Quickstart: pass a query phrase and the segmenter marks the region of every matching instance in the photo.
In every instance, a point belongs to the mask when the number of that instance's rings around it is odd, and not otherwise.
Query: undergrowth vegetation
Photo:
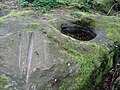
[[[7,84],[8,86],[8,82],[6,78],[5,77],[1,77],[0,75],[0,90],[11,90],[5,87]]]
[[[32,4],[33,9],[42,11],[43,12],[49,11],[50,10],[61,6],[61,4],[55,0],[35,0]]]
[[[73,8],[77,8],[81,10],[81,11],[88,12],[90,11],[91,7],[91,5],[86,2],[72,2],[68,0],[33,0],[31,3],[31,0],[19,0],[19,2],[16,2],[22,7],[28,7],[28,6],[32,8],[34,10],[38,10],[43,13],[44,13],[52,9],[60,7],[64,7],[68,6]]]

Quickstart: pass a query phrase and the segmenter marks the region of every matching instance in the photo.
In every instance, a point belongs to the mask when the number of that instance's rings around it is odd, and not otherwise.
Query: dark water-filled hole
[[[8,12],[10,11],[0,11],[0,17],[4,16],[10,13]]]
[[[64,23],[66,24],[62,24],[61,27],[61,33],[65,34],[66,35],[70,36],[78,40],[84,41],[88,41],[94,39],[97,35],[93,29],[86,25],[79,24],[69,23]]]

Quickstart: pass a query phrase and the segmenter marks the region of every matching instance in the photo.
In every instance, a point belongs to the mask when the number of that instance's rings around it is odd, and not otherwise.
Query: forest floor
[[[46,13],[44,13],[45,14],[49,14],[55,16],[53,15],[57,16],[60,16],[72,13],[72,12],[79,11],[77,8],[61,7],[59,8],[58,8],[51,10]],[[31,7],[29,7],[23,8],[17,5],[16,5],[14,1],[11,1],[7,0],[9,1],[4,1],[1,3],[5,5],[5,10],[9,10],[7,11],[11,10],[15,10],[13,9],[18,10],[31,10]],[[48,20],[43,14],[43,13],[42,13],[39,11],[34,11],[34,13],[30,14],[26,14],[26,16],[30,16],[34,18],[36,18],[40,20]]]

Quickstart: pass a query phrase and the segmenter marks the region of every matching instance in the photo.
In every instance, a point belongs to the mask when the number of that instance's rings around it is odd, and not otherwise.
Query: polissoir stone
[[[100,83],[102,79],[104,74],[112,67],[112,63],[113,53],[109,53],[110,51],[109,46],[115,42],[120,40],[119,29],[120,26],[118,25],[119,19],[115,18],[98,15],[93,15],[80,12],[73,13],[72,16],[68,15],[62,16],[64,17],[55,16],[49,20],[44,20],[40,21],[36,19],[25,17],[24,13],[20,14],[20,11],[15,11],[5,16],[0,18],[1,23],[0,26],[0,66],[1,64],[0,71],[0,75],[5,77],[8,79],[8,83],[7,87],[11,89],[24,90],[83,90],[94,90],[96,86]],[[65,23],[69,23],[69,24],[73,23],[83,25],[87,25],[94,30],[97,35],[94,39],[87,41],[81,41],[74,38],[68,35],[68,36],[61,33],[61,25]],[[74,17],[75,15],[80,17]],[[116,33],[116,36],[112,35]],[[106,67],[102,67],[102,65],[105,66]],[[97,18],[100,17],[100,19]],[[47,19],[47,14],[46,17]]]

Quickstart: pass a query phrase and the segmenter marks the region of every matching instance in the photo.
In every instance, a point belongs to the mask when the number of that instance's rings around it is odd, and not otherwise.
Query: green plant
[[[3,77],[0,77],[0,89],[4,89],[5,85],[9,84],[8,83],[7,79]]]
[[[90,12],[91,8],[91,5],[87,3],[82,2],[80,3],[74,3],[70,5],[72,5],[80,10],[84,12]]]
[[[57,2],[57,0],[34,0],[36,1],[32,2],[31,6],[32,6],[34,10],[39,10],[44,13],[45,12],[58,7],[61,5],[59,4],[61,3]]]
[[[23,7],[25,7],[29,6],[29,2],[25,0],[19,0],[18,4]]]

